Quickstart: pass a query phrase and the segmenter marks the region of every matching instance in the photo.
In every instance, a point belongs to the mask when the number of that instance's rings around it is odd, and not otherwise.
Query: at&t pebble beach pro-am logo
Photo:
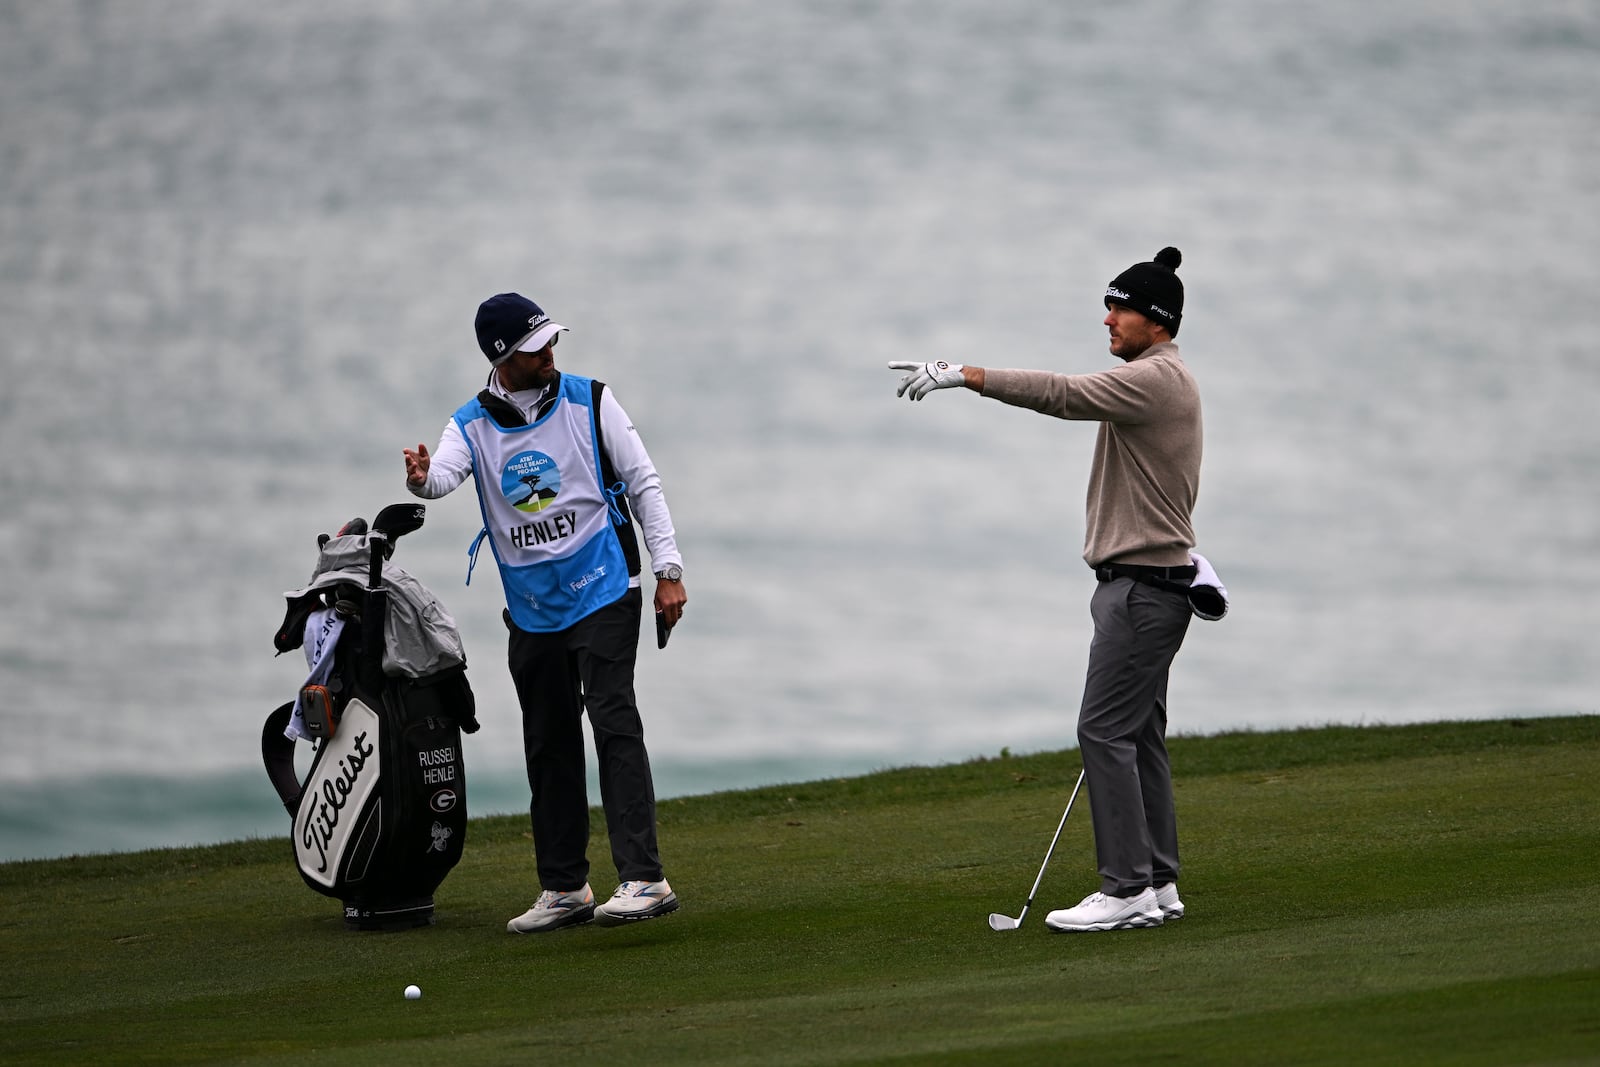
[[[503,469],[500,480],[502,492],[509,503],[517,509],[526,512],[539,512],[552,504],[560,492],[561,480],[559,468],[553,459],[541,452],[527,451],[512,457]]]

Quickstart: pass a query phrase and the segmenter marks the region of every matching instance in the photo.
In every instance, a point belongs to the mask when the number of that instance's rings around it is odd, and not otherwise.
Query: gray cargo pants
[[[1168,754],[1165,745],[1168,670],[1185,637],[1192,611],[1184,593],[1153,587],[1125,577],[1099,583],[1090,603],[1094,629],[1078,726],[1078,738],[1087,780],[1102,893],[1129,896],[1148,886],[1176,881],[1179,871],[1178,843]]]

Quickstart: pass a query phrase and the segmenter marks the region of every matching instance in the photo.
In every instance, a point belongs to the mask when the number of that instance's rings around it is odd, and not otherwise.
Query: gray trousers
[[[566,892],[583,887],[588,878],[589,810],[582,718],[587,710],[597,754],[601,796],[613,860],[620,880],[659,881],[663,876],[658,850],[653,780],[634,690],[634,672],[642,608],[642,591],[635,587],[612,604],[598,610],[563,631],[534,634],[511,628],[508,662],[522,711],[526,766],[531,795],[530,815],[540,886]]]
[[[1101,888],[1106,895],[1128,896],[1150,886],[1176,881],[1179,871],[1178,841],[1168,755],[1165,744],[1168,670],[1187,633],[1191,610],[1185,595],[1120,578],[1098,584],[1090,605],[1094,628],[1078,726],[1078,738],[1088,787]]]

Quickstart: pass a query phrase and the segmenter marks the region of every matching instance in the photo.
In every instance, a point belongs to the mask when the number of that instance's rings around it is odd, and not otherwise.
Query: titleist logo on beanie
[[[1104,297],[1106,306],[1117,304],[1139,312],[1167,329],[1170,335],[1176,337],[1181,322],[1185,288],[1175,272],[1182,261],[1182,253],[1171,245],[1158,252],[1152,261],[1137,263],[1121,273],[1108,286]]]

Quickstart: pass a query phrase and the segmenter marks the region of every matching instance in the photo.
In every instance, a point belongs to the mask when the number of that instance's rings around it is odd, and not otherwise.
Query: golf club
[[[392,558],[395,540],[422,527],[425,517],[425,505],[408,503],[387,505],[374,518],[369,536],[374,546],[381,546],[383,558]],[[378,580],[376,571],[373,580]]]
[[[1057,842],[1084,780],[1085,771],[1081,770],[1067,805],[1026,902],[1019,916],[1014,918],[998,913],[991,913],[988,918],[989,927],[996,931],[1014,930],[1020,927],[1031,905]]]
[[[404,503],[385,506],[373,521],[371,529],[385,533],[391,542],[398,540],[402,536],[421,528],[425,520],[425,506],[417,503]]]

